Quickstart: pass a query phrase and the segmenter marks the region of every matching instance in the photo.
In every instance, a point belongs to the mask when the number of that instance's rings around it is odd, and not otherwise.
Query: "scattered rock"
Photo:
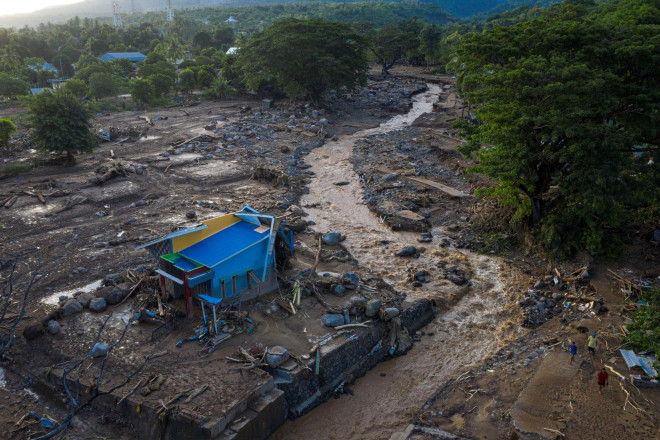
[[[80,302],[79,302],[75,299],[70,299],[65,303],[63,307],[64,311],[64,316],[67,316],[81,312],[83,309],[83,307]]]
[[[121,277],[119,274],[115,273],[110,273],[112,274],[107,274],[104,279],[105,281],[112,282],[117,282],[119,281]]]
[[[186,218],[191,219],[197,218],[196,217],[197,215],[195,211],[194,210],[190,210],[186,212]]]
[[[386,181],[393,181],[397,179],[397,174],[391,173],[383,175],[383,180]]]
[[[290,354],[287,349],[281,346],[276,346],[268,348],[266,355],[266,361],[269,367],[273,368],[277,368],[285,362],[290,358]]]
[[[462,275],[455,273],[450,273],[447,277],[451,282],[457,285],[463,285],[467,282],[466,278]]]
[[[53,335],[54,335],[60,332],[61,328],[61,326],[59,322],[54,320],[50,320],[47,324],[47,328],[49,333]]]
[[[342,279],[346,280],[354,284],[358,284],[359,282],[359,278],[356,274],[348,272],[342,275]]]
[[[340,296],[344,296],[346,290],[344,286],[340,284],[339,284],[334,287],[333,291],[336,295]]]
[[[391,320],[399,315],[400,313],[399,309],[392,307],[388,308],[386,308],[380,312],[379,316],[381,320],[386,322]]]
[[[81,293],[81,294],[76,297],[76,298],[83,308],[88,308],[90,304],[90,303],[94,298],[93,294],[87,293]]]
[[[92,348],[90,351],[90,355],[93,357],[100,357],[105,356],[108,352],[109,347],[106,343],[97,342]]]
[[[105,310],[107,306],[106,300],[103,298],[94,298],[89,304],[89,308],[90,310],[96,312],[100,312],[98,313],[105,311]]]
[[[327,245],[335,245],[339,243],[341,236],[341,234],[337,232],[329,232],[331,233],[327,233],[322,236],[322,242]]]
[[[124,294],[121,290],[116,287],[105,287],[107,288],[100,289],[96,292],[96,296],[100,298],[104,298],[107,304],[112,305],[118,304],[124,298]]]
[[[350,182],[348,181],[338,181],[340,182],[335,182],[334,185],[337,186],[344,186],[349,185]]]
[[[344,317],[343,315],[335,314],[325,314],[327,315],[323,315],[322,320],[324,324],[325,325],[329,327],[336,327],[344,324]]]
[[[406,246],[396,253],[396,256],[403,257],[408,257],[412,256],[416,254],[416,248],[413,246]]]
[[[366,306],[365,313],[367,317],[373,317],[377,315],[382,305],[382,301],[379,299],[372,299],[367,302]]]

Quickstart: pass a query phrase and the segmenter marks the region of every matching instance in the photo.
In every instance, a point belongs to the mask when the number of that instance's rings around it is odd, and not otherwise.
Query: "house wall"
[[[213,267],[215,274],[213,281],[213,296],[217,298],[222,298],[222,291],[221,282],[225,281],[225,298],[233,297],[236,293],[233,288],[232,277],[237,276],[236,285],[236,291],[247,289],[247,282],[246,275],[248,271],[252,270],[255,276],[261,280],[264,272],[264,264],[268,246],[268,239],[263,241],[247,249],[219,265]],[[255,284],[254,280],[250,280],[251,284]]]

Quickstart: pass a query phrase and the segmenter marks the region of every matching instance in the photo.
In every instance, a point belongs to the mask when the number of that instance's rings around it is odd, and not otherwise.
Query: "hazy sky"
[[[61,5],[75,3],[82,1],[83,0],[0,0],[0,15],[5,15],[17,13],[31,12],[40,9],[50,6]]]

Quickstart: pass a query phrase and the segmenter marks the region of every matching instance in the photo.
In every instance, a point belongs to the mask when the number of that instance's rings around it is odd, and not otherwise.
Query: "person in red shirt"
[[[605,368],[601,368],[603,369],[597,374],[597,379],[599,387],[599,392],[603,393],[602,392],[603,387],[607,384],[608,376],[608,374]]]

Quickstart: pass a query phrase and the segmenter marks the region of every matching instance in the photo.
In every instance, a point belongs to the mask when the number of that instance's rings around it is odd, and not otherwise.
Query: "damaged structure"
[[[283,246],[293,250],[292,232],[281,226],[281,220],[274,215],[261,213],[246,205],[236,212],[205,220],[197,226],[176,231],[137,247],[149,249],[156,260],[160,287],[164,296],[174,298],[184,298],[187,317],[193,318],[193,299],[199,300],[204,314],[204,303],[214,311],[217,305],[228,305],[250,299],[276,290],[278,286],[275,265],[275,251],[278,235]]]

